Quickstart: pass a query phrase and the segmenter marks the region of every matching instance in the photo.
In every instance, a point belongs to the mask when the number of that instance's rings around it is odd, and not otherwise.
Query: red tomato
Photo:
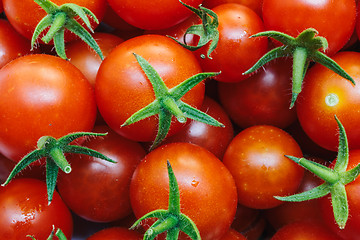
[[[248,38],[252,35],[265,30],[261,19],[254,11],[247,7],[239,4],[231,3],[220,5],[212,9],[217,14],[219,23],[218,29],[219,31],[219,41],[216,49],[211,54],[212,59],[198,57],[199,61],[204,71],[215,72],[221,71],[221,74],[215,77],[216,80],[223,82],[237,82],[245,79],[249,77],[248,75],[243,75],[242,73],[249,69],[255,62],[267,52],[268,42],[266,38]],[[202,53],[206,56],[207,47],[203,47],[195,54],[198,56]]]
[[[203,104],[200,110],[208,114],[226,126],[224,128],[220,127],[211,126],[207,124],[193,120],[183,129],[179,132],[172,136],[164,140],[164,144],[176,142],[187,142],[191,143],[196,144],[205,148],[214,154],[221,160],[227,147],[230,142],[234,136],[234,132],[231,121],[221,106],[215,101],[210,98],[205,97]]]
[[[358,176],[354,181],[346,185],[345,186],[349,208],[349,216],[348,220],[344,229],[340,230],[338,226],[335,222],[331,202],[329,196],[326,196],[320,199],[320,203],[322,215],[324,222],[336,233],[343,239],[350,240],[360,240],[360,205],[359,201],[360,195],[360,179]],[[349,152],[349,161],[347,169],[348,170],[352,169],[360,163],[360,150],[356,149]],[[329,167],[334,167],[336,161],[333,161]]]
[[[5,64],[18,57],[29,54],[31,53],[30,48],[30,41],[21,35],[12,27],[8,21],[4,19],[0,19],[0,51],[1,55],[0,62],[0,68],[4,66]]]
[[[308,222],[296,222],[287,225],[277,231],[273,237],[272,236],[271,240],[308,240],[312,239],[321,240],[340,240],[337,236],[330,232],[329,229],[318,223]]]
[[[360,123],[360,111],[353,111],[360,108],[360,53],[356,52],[341,52],[332,57],[356,82],[355,86],[349,81],[341,77],[325,67],[319,64],[314,65],[307,73],[304,80],[303,89],[299,96],[297,103],[297,113],[300,124],[305,132],[315,143],[328,150],[337,151],[338,145],[338,127],[333,115],[338,117],[347,131],[347,136],[350,149],[356,149],[360,147],[360,128],[358,127]]]
[[[46,16],[46,12],[36,3],[32,0],[23,0],[19,1],[15,0],[3,0],[4,11],[7,18],[16,30],[21,34],[27,38],[31,39],[36,26],[42,18]],[[105,12],[106,8],[106,0],[94,0],[90,1],[86,0],[50,0],[59,6],[66,3],[73,3],[83,7],[87,8],[98,18],[99,22],[101,21]],[[66,34],[65,40],[69,41],[75,39],[74,34]],[[90,18],[90,21],[93,29],[98,25],[95,21]],[[82,21],[81,24],[85,25]],[[71,32],[65,31],[69,33]]]
[[[95,233],[88,238],[86,239],[89,240],[139,240],[143,239],[142,235],[139,233],[135,231],[130,230],[126,228],[118,227],[113,227],[111,228],[106,228],[100,231]]]
[[[247,79],[237,83],[219,83],[218,86],[219,97],[220,101],[232,120],[239,126],[243,128],[249,127],[255,125],[263,124],[272,125],[280,128],[284,128],[288,126],[296,120],[296,112],[295,108],[289,109],[289,104],[291,100],[291,90],[292,62],[289,58],[281,58],[271,62]]]
[[[68,159],[73,169],[71,173],[66,174],[60,171],[58,181],[58,190],[61,196],[70,209],[78,215],[90,221],[103,222],[108,222],[120,219],[128,216],[132,212],[130,204],[129,186],[131,177],[137,165],[145,155],[145,151],[139,143],[131,141],[122,137],[114,132],[106,126],[96,126],[93,131],[96,132],[108,132],[108,135],[102,138],[93,138],[85,142],[83,145],[89,148],[97,151],[109,157],[118,163],[112,163],[96,158],[83,155],[71,155]]]
[[[222,240],[246,240],[247,238],[245,236],[238,232],[232,229],[230,229],[224,236],[219,239]]]
[[[46,184],[39,180],[22,178],[13,180],[6,187],[0,187],[0,215],[1,219],[0,230],[0,239],[6,239],[27,240],[30,238],[25,235],[30,235],[38,239],[47,239],[53,229],[53,226],[62,230],[68,239],[71,239],[73,227],[72,215],[56,191],[54,194],[53,200],[48,206]]]
[[[242,131],[233,139],[225,153],[223,160],[224,163],[234,177],[237,187],[239,199],[239,203],[250,208],[265,209],[274,207],[284,203],[274,198],[274,196],[281,196],[293,194],[299,186],[303,177],[304,169],[284,156],[287,155],[301,157],[302,153],[299,146],[293,138],[287,133],[279,128],[267,125],[258,125],[246,129]]]
[[[184,20],[191,15],[192,12],[187,8],[181,4],[178,0],[154,0],[150,1],[142,0],[124,0],[120,1],[114,0],[108,0],[109,4],[117,14],[127,22],[136,27],[147,30],[162,29],[168,28],[177,24]],[[202,3],[202,0],[184,0],[183,2],[188,5],[192,6],[196,8]]]
[[[274,30],[286,33],[294,37],[297,37],[299,33],[308,28],[314,28],[319,32],[319,36],[325,37],[328,41],[329,47],[325,52],[329,55],[333,55],[343,47],[350,38],[354,30],[356,14],[356,5],[354,0],[335,1],[331,0],[314,1],[302,0],[263,0],[262,14],[265,26],[267,30]]]
[[[81,72],[69,62],[58,57],[42,54],[36,54],[18,58],[5,66],[0,71],[0,112],[2,113],[0,117],[0,124],[7,127],[0,128],[0,152],[5,156],[15,161],[19,160],[30,151],[35,149],[38,139],[43,136],[50,136],[58,138],[72,132],[83,131],[91,131],[95,122],[96,114],[96,105],[93,91],[89,83]]]
[[[137,54],[149,61],[149,62],[159,74],[169,89],[179,84],[188,78],[202,71],[195,57],[190,51],[185,49],[174,41],[164,36],[156,35],[143,35],[128,40],[118,45],[106,58],[101,65],[98,72],[95,87],[96,98],[99,110],[106,123],[119,134],[135,141],[141,141],[148,142],[154,140],[157,132],[158,124],[158,119],[154,116],[145,119],[125,127],[120,127],[132,114],[154,101],[155,97],[153,87],[138,63],[133,53]],[[203,101],[205,89],[204,84],[200,83],[183,96],[182,101],[199,108]],[[172,135],[180,130],[184,125],[179,123],[175,120],[171,125],[168,136]]]
[[[102,61],[99,55],[82,40],[73,41],[66,45],[66,53],[68,58],[70,62],[78,68],[85,76],[93,86],[95,85],[96,75]],[[93,34],[93,37],[98,44],[105,58],[109,53],[109,52],[124,40],[114,35],[106,33],[100,33],[98,32]]]
[[[203,5],[204,7],[212,9],[213,8],[221,4],[230,3],[235,3],[244,5],[250,8],[254,11],[260,16],[261,16],[262,12],[262,4],[263,0],[204,0]]]
[[[181,212],[193,220],[197,227],[203,240],[218,239],[228,231],[234,217],[236,211],[237,199],[235,183],[230,173],[219,159],[205,149],[199,146],[187,143],[174,143],[161,146],[149,153],[141,162],[136,169],[133,176],[130,187],[130,194],[132,207],[136,216],[140,217],[149,212],[158,209],[168,209],[168,187],[167,160],[170,162],[178,182],[180,193],[180,206]],[[180,239],[188,239],[185,234],[180,234]]]

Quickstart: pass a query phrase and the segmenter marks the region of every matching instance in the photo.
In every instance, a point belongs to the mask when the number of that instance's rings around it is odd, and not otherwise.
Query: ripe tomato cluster
[[[360,171],[360,72],[360,20],[356,0],[320,1],[292,0],[92,0],[2,0],[0,7],[0,179],[0,239],[24,240],[29,239],[89,240],[116,239],[160,239],[247,240],[335,239],[360,240],[360,181],[357,177]],[[132,224],[144,216],[138,227]]]

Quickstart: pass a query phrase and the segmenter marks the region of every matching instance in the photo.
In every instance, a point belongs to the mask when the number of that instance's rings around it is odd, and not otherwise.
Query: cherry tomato
[[[242,74],[247,70],[261,57],[267,52],[268,42],[266,38],[248,38],[252,35],[259,32],[264,31],[263,23],[260,17],[251,9],[243,5],[232,3],[227,4],[222,4],[212,9],[217,14],[219,23],[218,29],[219,31],[219,41],[217,47],[211,54],[212,59],[199,57],[200,63],[204,71],[214,72],[221,71],[221,74],[215,77],[216,80],[223,82],[238,82],[249,77],[250,76]],[[203,47],[198,51],[200,54],[195,54],[199,56],[201,53],[206,55],[207,48]]]
[[[307,73],[304,80],[303,89],[299,96],[297,103],[297,114],[300,124],[307,135],[317,144],[326,149],[333,151],[337,151],[338,145],[338,129],[336,121],[334,119],[334,114],[338,117],[347,131],[347,136],[350,149],[355,149],[360,147],[360,143],[358,140],[360,136],[360,130],[358,127],[360,123],[360,112],[353,109],[360,109],[360,97],[359,93],[360,83],[360,53],[356,52],[340,52],[332,57],[356,82],[355,86],[349,81],[343,78],[319,64],[314,65]]]
[[[5,66],[0,70],[0,112],[2,113],[0,117],[0,124],[7,127],[0,128],[0,152],[6,157],[18,162],[25,154],[36,148],[38,139],[43,136],[50,136],[58,138],[72,132],[83,131],[91,131],[95,122],[96,114],[96,106],[94,94],[91,86],[82,73],[70,63],[58,57],[42,54],[35,54],[21,57],[14,60]]]
[[[177,0],[155,0],[151,1],[137,0],[125,0],[121,1],[113,0],[108,0],[109,4],[117,14],[127,22],[134,26],[139,28],[148,30],[163,29],[168,28],[177,24],[184,20],[191,15],[191,11],[184,6]],[[184,0],[183,2],[188,5],[192,6],[196,8],[202,3],[202,0]]]
[[[157,148],[145,156],[134,172],[130,187],[130,194],[132,207],[136,216],[140,217],[149,212],[158,209],[168,209],[168,191],[169,187],[167,170],[166,165],[167,160],[170,162],[178,182],[180,193],[180,206],[181,212],[193,220],[197,227],[203,240],[218,239],[228,231],[234,217],[236,211],[237,199],[235,183],[230,173],[220,160],[207,150],[199,146],[188,143],[171,143]],[[180,239],[187,239],[185,234],[180,234]]]
[[[327,0],[318,1],[298,0],[263,0],[262,14],[264,23],[267,30],[274,30],[286,33],[294,37],[297,37],[299,33],[308,28],[314,28],[319,32],[319,36],[325,37],[327,39],[329,47],[325,52],[329,55],[333,55],[343,47],[350,38],[354,30],[356,14],[356,5],[354,0],[337,1]]]
[[[148,142],[154,140],[157,132],[158,124],[158,119],[154,116],[145,119],[125,127],[120,127],[132,114],[154,101],[155,97],[153,87],[138,63],[133,53],[140,55],[150,63],[159,74],[168,88],[172,88],[192,76],[202,71],[195,57],[190,51],[185,49],[174,41],[164,36],[156,35],[143,35],[128,40],[118,45],[106,58],[101,65],[98,72],[96,80],[95,89],[96,98],[99,110],[106,123],[115,131],[119,134],[135,141],[141,141]],[[199,108],[203,101],[205,89],[204,84],[199,83],[180,99],[185,102],[195,107]],[[184,125],[174,120],[171,125],[168,136],[172,135],[180,130]]]
[[[139,240],[143,239],[142,235],[139,233],[135,231],[120,227],[113,227],[109,228],[106,228],[91,235],[87,240]]]
[[[36,26],[42,18],[46,16],[46,12],[36,3],[32,0],[24,0],[20,1],[12,0],[3,0],[4,11],[8,20],[9,20],[12,26],[22,35],[29,39],[31,39]],[[106,8],[106,0],[95,0],[91,1],[85,0],[50,0],[59,6],[66,3],[73,3],[88,9],[101,21],[105,12]],[[70,34],[70,32],[66,31],[67,33],[65,39],[67,41],[74,40],[76,35]],[[90,21],[93,29],[98,25],[95,21],[90,18]],[[81,24],[86,25],[82,21]],[[28,13],[31,12],[31,14]]]
[[[46,185],[43,181],[27,178],[13,180],[6,186],[0,188],[0,214],[1,218],[0,231],[0,238],[5,239],[28,240],[27,235],[31,235],[37,239],[47,239],[53,229],[53,226],[62,230],[68,239],[71,239],[73,227],[72,215],[56,191],[54,195],[53,199],[50,205],[48,203]]]
[[[234,177],[237,187],[239,199],[239,203],[250,208],[265,209],[274,207],[283,203],[273,197],[292,194],[296,191],[300,184],[304,173],[304,169],[284,156],[288,155],[301,157],[302,153],[299,146],[293,138],[286,132],[276,127],[268,125],[258,125],[247,128],[236,135],[226,150],[223,160],[224,163]]]
[[[245,236],[238,232],[233,229],[230,229],[224,236],[219,239],[222,240],[246,240],[247,238]]]
[[[130,180],[136,166],[145,155],[145,151],[139,143],[128,140],[114,132],[106,126],[96,126],[93,131],[96,132],[108,132],[108,135],[102,138],[93,138],[85,142],[83,145],[89,148],[97,151],[109,157],[118,163],[112,163],[93,157],[78,155],[71,155],[68,158],[73,170],[70,174],[60,173],[58,180],[58,189],[61,196],[70,209],[78,215],[90,221],[103,222],[108,222],[123,218],[131,214],[130,198],[129,191]]]
[[[203,4],[202,4],[204,7],[212,9],[213,8],[221,4],[228,3],[235,3],[244,5],[250,8],[254,11],[260,16],[261,16],[262,12],[262,1],[264,0],[204,0]]]
[[[220,102],[233,121],[242,128],[246,128],[255,125],[263,124],[277,126],[275,127],[284,128],[288,126],[296,120],[296,112],[295,108],[289,109],[289,105],[291,100],[291,96],[290,89],[291,89],[292,63],[290,59],[286,58],[282,58],[271,62],[247,79],[237,83],[218,83],[218,89]]]

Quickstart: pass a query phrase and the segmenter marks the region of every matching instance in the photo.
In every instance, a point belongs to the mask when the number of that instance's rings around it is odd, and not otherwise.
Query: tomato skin
[[[274,30],[286,33],[294,37],[307,28],[314,28],[319,32],[319,36],[325,37],[328,41],[329,47],[326,51],[327,55],[332,55],[339,51],[347,42],[350,38],[354,30],[356,14],[356,5],[354,0],[337,1],[327,0],[319,1],[297,0],[263,0],[262,13],[265,26],[267,30]]]
[[[7,239],[26,240],[30,238],[25,235],[31,235],[38,239],[47,239],[51,232],[54,224],[56,229],[60,228],[64,233],[68,239],[71,239],[73,227],[73,223],[71,214],[57,192],[54,192],[53,200],[48,206],[46,185],[43,181],[27,178],[23,178],[21,179],[15,179],[6,186],[0,188],[0,214],[1,218],[0,231],[0,239]]]
[[[223,160],[224,163],[234,177],[237,187],[239,199],[239,203],[250,208],[263,209],[271,208],[284,203],[274,198],[274,196],[281,196],[293,194],[299,186],[303,177],[304,169],[284,156],[287,155],[301,157],[302,153],[299,146],[293,138],[287,133],[279,128],[268,125],[258,125],[247,128],[236,135],[226,150]]]
[[[36,3],[32,0],[24,0],[20,1],[12,0],[3,0],[4,11],[7,17],[11,24],[20,34],[29,39],[31,39],[35,28],[41,19],[46,16],[46,12]],[[52,2],[60,6],[65,3],[73,3],[86,8],[93,12],[100,22],[102,19],[106,9],[106,1],[104,0],[63,0],[52,0]],[[66,30],[65,39],[67,41],[76,39],[75,35]],[[89,18],[93,29],[98,25],[95,21]],[[81,25],[85,25],[82,21]]]
[[[83,145],[89,148],[97,151],[109,157],[117,163],[111,163],[104,160],[92,157],[79,155],[70,155],[68,159],[73,169],[71,173],[67,174],[60,171],[58,181],[58,190],[64,201],[74,213],[89,221],[102,222],[111,222],[125,217],[131,214],[132,210],[130,204],[129,187],[131,177],[137,165],[145,155],[145,151],[139,143],[131,141],[115,133],[107,126],[96,126],[93,131],[96,132],[108,132],[108,136],[95,138],[86,141]]]
[[[5,127],[0,129],[0,151],[6,157],[17,162],[26,154],[30,151],[35,149],[38,139],[43,136],[51,136],[57,138],[61,137],[69,133],[79,131],[89,131],[93,128],[96,116],[96,105],[93,91],[89,83],[80,71],[70,63],[58,57],[42,54],[35,54],[18,58],[5,66],[0,71],[0,92],[1,96],[0,103],[0,124]]]
[[[271,125],[281,128],[286,128],[296,120],[296,112],[295,108],[289,109],[291,99],[290,88],[291,90],[292,61],[288,58],[281,58],[273,61],[266,65],[252,76],[240,82],[234,83],[219,83],[218,88],[219,98],[222,105],[233,121],[242,128],[246,128],[254,125],[258,125],[262,124]]]
[[[140,240],[143,238],[141,234],[135,231],[131,230],[127,228],[119,227],[110,227],[112,228],[107,228],[95,233],[86,239],[87,240]]]
[[[244,5],[250,8],[254,11],[261,17],[262,11],[262,1],[264,0],[204,0],[203,5],[204,7],[212,9],[213,8],[221,4],[230,3],[235,3]]]
[[[219,35],[219,41],[217,47],[211,54],[212,59],[206,58],[201,58],[200,54],[207,55],[207,47],[201,48],[196,54],[204,71],[215,72],[222,71],[219,75],[213,78],[222,82],[238,82],[249,77],[249,75],[242,75],[247,70],[268,51],[268,42],[266,38],[248,38],[252,35],[259,32],[264,31],[263,23],[260,17],[251,9],[243,5],[232,3],[227,4],[222,4],[212,9],[218,16],[219,26],[218,25]]]
[[[360,109],[360,97],[359,93],[360,77],[360,53],[356,52],[340,52],[332,57],[354,80],[356,84],[355,86],[349,81],[334,73],[321,65],[316,64],[308,71],[305,77],[302,91],[299,96],[297,103],[297,115],[301,126],[307,135],[317,144],[326,149],[333,151],[337,151],[338,147],[338,127],[333,115],[338,117],[346,130],[350,149],[356,149],[360,147],[360,143],[358,140],[360,136],[359,122],[360,118],[360,112],[353,109]],[[337,96],[337,101],[327,101],[332,96]]]
[[[185,49],[174,41],[164,36],[156,35],[143,35],[128,40],[118,45],[106,58],[101,65],[98,72],[96,80],[95,89],[96,98],[99,110],[106,123],[115,131],[119,134],[134,141],[141,141],[148,142],[154,140],[157,132],[158,124],[157,116],[153,116],[140,121],[125,127],[120,127],[132,114],[154,101],[155,97],[152,86],[137,61],[133,53],[140,55],[148,61],[159,74],[168,88],[172,88],[192,76],[202,71],[195,57],[190,51]],[[203,83],[199,83],[180,99],[194,107],[199,108],[203,101],[205,91],[205,87]],[[178,123],[174,117],[168,135],[169,136],[180,130],[185,125]]]
[[[235,229],[231,229],[219,240],[246,240],[246,237],[240,233],[234,230]]]
[[[155,0],[151,1],[141,0],[124,0],[120,1],[114,0],[108,0],[109,4],[117,14],[127,22],[134,26],[142,29],[149,30],[163,29],[168,28],[177,24],[184,20],[191,15],[192,12],[184,6],[177,0]],[[202,0],[184,0],[183,2],[188,5],[192,6],[196,8],[202,3]]]
[[[134,172],[130,187],[130,194],[132,207],[136,216],[140,217],[149,212],[158,209],[168,209],[168,177],[166,165],[167,159],[171,164],[179,185],[180,195],[180,204],[181,212],[191,218],[197,226],[203,240],[218,239],[227,232],[232,222],[236,211],[237,199],[235,183],[231,175],[222,162],[207,150],[199,146],[188,143],[171,143],[157,148],[145,156]],[[184,234],[180,234],[180,239],[188,239]]]
[[[330,198],[328,195],[320,199],[320,209],[322,217],[327,226],[343,239],[350,240],[356,240],[360,239],[360,206],[359,202],[360,194],[360,179],[358,176],[354,181],[346,185],[345,186],[349,208],[349,216],[348,220],[344,229],[340,230],[334,219],[334,217]],[[353,168],[360,163],[360,150],[358,149],[353,150],[349,151],[349,161],[347,171]],[[336,161],[333,161],[330,165],[331,168],[333,168]]]

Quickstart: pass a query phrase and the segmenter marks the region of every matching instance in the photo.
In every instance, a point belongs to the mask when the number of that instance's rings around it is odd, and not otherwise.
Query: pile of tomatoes
[[[144,221],[140,227],[129,229],[137,219],[156,209],[167,209],[169,205],[169,180],[166,163],[170,162],[179,186],[180,196],[180,211],[195,223],[203,240],[260,239],[283,240],[300,239],[360,239],[360,184],[358,178],[346,185],[349,208],[349,218],[344,229],[340,229],[335,222],[329,195],[302,202],[285,202],[274,198],[303,192],[320,185],[323,181],[285,156],[304,157],[327,167],[336,158],[339,144],[339,128],[334,118],[335,114],[346,129],[351,168],[360,163],[360,54],[359,49],[360,23],[356,0],[320,1],[292,0],[93,0],[51,1],[59,6],[66,3],[72,3],[90,10],[97,19],[89,17],[93,33],[80,18],[76,18],[92,35],[102,52],[103,59],[81,39],[68,30],[64,31],[66,59],[60,58],[53,44],[60,39],[51,40],[47,45],[40,37],[31,42],[35,27],[47,13],[38,5],[50,6],[47,0],[2,0],[0,26],[0,177],[2,184],[18,162],[38,147],[38,140],[46,135],[57,139],[74,132],[108,133],[104,136],[83,138],[74,143],[101,153],[117,163],[109,162],[93,156],[72,153],[64,155],[72,168],[69,174],[60,170],[53,175],[45,173],[49,167],[43,158],[27,166],[6,185],[0,187],[0,239],[30,239],[45,240],[54,230],[61,229],[68,240],[130,239],[142,239],[144,233],[154,221]],[[314,60],[307,63],[302,87],[294,107],[290,107],[292,92],[293,57],[289,56],[274,59],[253,73],[243,74],[268,52],[281,45],[278,41],[265,37],[250,37],[255,34],[269,30],[279,31],[295,37],[307,28],[316,29],[319,36],[326,38],[329,47],[318,49],[331,58],[353,78],[353,83]],[[217,15],[208,19],[216,28],[215,37],[219,39],[214,50],[208,53],[212,39],[201,47],[188,50],[183,45],[194,46],[203,39],[194,33],[185,31],[192,26],[203,29],[201,18],[183,4],[191,6],[195,9],[208,8]],[[203,72],[213,75],[185,91],[176,90],[186,80]],[[173,114],[166,137],[160,144],[152,145],[166,122],[165,114]],[[146,108],[143,118],[130,124],[124,124],[136,112],[159,102],[161,107]],[[48,202],[47,178],[57,178],[56,190],[52,200]],[[220,127],[206,124],[202,112],[221,123]],[[143,68],[136,56],[142,57],[152,68]],[[191,113],[183,111],[185,104],[194,108]],[[149,81],[149,71],[157,81],[157,85]],[[190,239],[182,231],[178,239]],[[180,99],[169,99],[174,91]],[[159,235],[157,239],[165,239],[166,232]],[[164,110],[163,105],[172,107]],[[155,110],[161,113],[152,115]]]

